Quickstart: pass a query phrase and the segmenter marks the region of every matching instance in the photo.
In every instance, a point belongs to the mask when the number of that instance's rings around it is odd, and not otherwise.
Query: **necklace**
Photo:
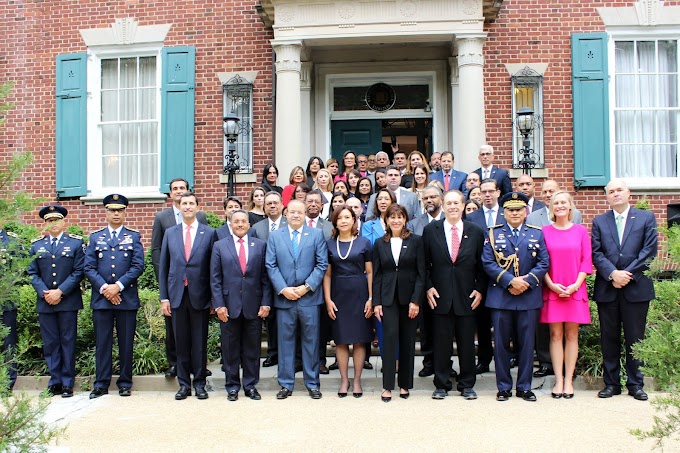
[[[340,241],[338,237],[338,239],[336,239],[336,249],[338,256],[341,260],[346,260],[350,254],[353,244],[354,240],[354,236],[352,236],[352,238],[350,242],[349,248],[345,256],[342,255],[340,251],[339,245]]]

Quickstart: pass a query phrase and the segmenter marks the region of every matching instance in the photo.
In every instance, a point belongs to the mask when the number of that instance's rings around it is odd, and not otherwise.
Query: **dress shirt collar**
[[[61,242],[62,236],[63,236],[63,232],[56,236],[56,237],[58,243]],[[49,235],[49,238],[50,242],[55,238],[54,236]],[[0,231],[2,231],[1,229]]]
[[[108,229],[110,236],[113,236],[113,232],[115,231],[117,237],[120,238],[120,234],[122,229],[122,224],[121,226],[114,230],[110,225],[108,228]]]
[[[462,238],[463,229],[464,225],[462,219],[459,219],[455,224],[451,224],[448,220],[449,219],[445,219],[444,224],[444,228],[447,235],[448,236],[450,236],[451,230],[454,226],[458,231],[458,235],[459,239]]]
[[[289,224],[288,226],[289,234],[291,237],[292,238],[293,231],[298,231],[299,234],[302,235],[303,227],[304,226],[302,226],[296,230],[294,230]]]
[[[615,210],[613,211],[614,215],[614,219],[616,220],[616,218],[620,215],[623,215],[624,221],[627,220],[628,214],[630,209],[630,205],[628,204],[625,210],[620,213],[620,214],[616,211]]]

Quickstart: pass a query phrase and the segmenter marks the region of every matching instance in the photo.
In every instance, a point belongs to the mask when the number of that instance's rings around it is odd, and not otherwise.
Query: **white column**
[[[458,123],[460,98],[457,57],[449,57],[450,76],[451,110],[451,124],[449,140],[450,144],[450,149],[455,155],[454,167],[456,170],[469,171],[468,169],[462,169],[460,166],[460,161],[458,158],[459,150],[461,149],[460,142],[460,135],[461,130]]]
[[[300,58],[302,46],[302,41],[286,41],[280,42],[272,41],[272,46],[276,55],[276,117],[275,134],[276,164],[280,172],[278,182],[282,187],[288,184],[288,178],[293,167],[297,165],[306,166],[305,153],[302,148],[301,111],[300,84],[301,63]]]
[[[313,62],[301,62],[300,87],[301,109],[301,148],[305,156],[305,164],[312,155],[317,155],[313,147],[312,106],[311,90],[312,86],[312,78]]]
[[[484,62],[482,50],[485,39],[485,35],[462,36],[457,34],[456,39],[459,89],[458,104],[453,106],[457,111],[457,122],[454,128],[454,141],[457,145],[456,156],[456,167],[464,171],[469,172],[479,167],[478,154],[480,146],[486,142],[485,123],[483,67]]]

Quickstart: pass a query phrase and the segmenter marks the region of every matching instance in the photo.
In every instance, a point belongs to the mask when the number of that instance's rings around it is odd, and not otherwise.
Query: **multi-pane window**
[[[239,134],[237,140],[234,145],[240,173],[253,173],[253,136],[252,115],[253,107],[252,102],[253,84],[237,74],[223,85],[223,109],[224,114],[233,113],[237,115],[239,119]],[[227,156],[229,152],[229,145],[226,138],[223,140],[224,158],[223,164],[226,168],[227,162]]]
[[[616,177],[629,178],[669,178],[678,176],[678,130],[679,114],[678,85],[678,40],[624,40],[615,42],[615,101],[614,112]]]
[[[530,155],[524,156],[522,152],[524,148],[524,138],[515,125],[513,129],[513,168],[521,168],[520,162],[523,157],[528,157],[535,161],[535,168],[545,168],[543,137],[543,76],[528,66],[511,76],[513,124],[517,119],[517,112],[523,108],[530,108],[534,113],[534,126],[528,137]]]
[[[155,56],[137,56],[139,57],[109,58],[101,59],[101,84],[100,88],[101,112],[99,120],[101,131],[101,153],[102,187],[157,187],[159,183],[159,126],[157,72],[157,60]]]

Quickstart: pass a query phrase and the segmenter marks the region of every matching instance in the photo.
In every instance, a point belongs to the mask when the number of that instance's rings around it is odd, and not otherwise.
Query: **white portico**
[[[476,167],[478,147],[485,142],[483,59],[483,47],[486,37],[483,28],[485,19],[495,17],[502,2],[498,0],[366,0],[344,1],[316,0],[263,0],[259,9],[264,21],[271,21],[274,32],[272,46],[276,54],[276,163],[280,171],[280,183],[285,183],[293,166],[305,164],[311,155],[318,155],[325,159],[337,154],[341,126],[361,126],[347,134],[346,148],[351,146],[351,138],[369,137],[371,130],[380,136],[410,134],[418,139],[412,145],[432,151],[453,150],[456,156],[455,167],[469,170]],[[367,95],[377,84],[386,89],[377,93],[380,99],[389,98],[387,103],[368,107]]]

